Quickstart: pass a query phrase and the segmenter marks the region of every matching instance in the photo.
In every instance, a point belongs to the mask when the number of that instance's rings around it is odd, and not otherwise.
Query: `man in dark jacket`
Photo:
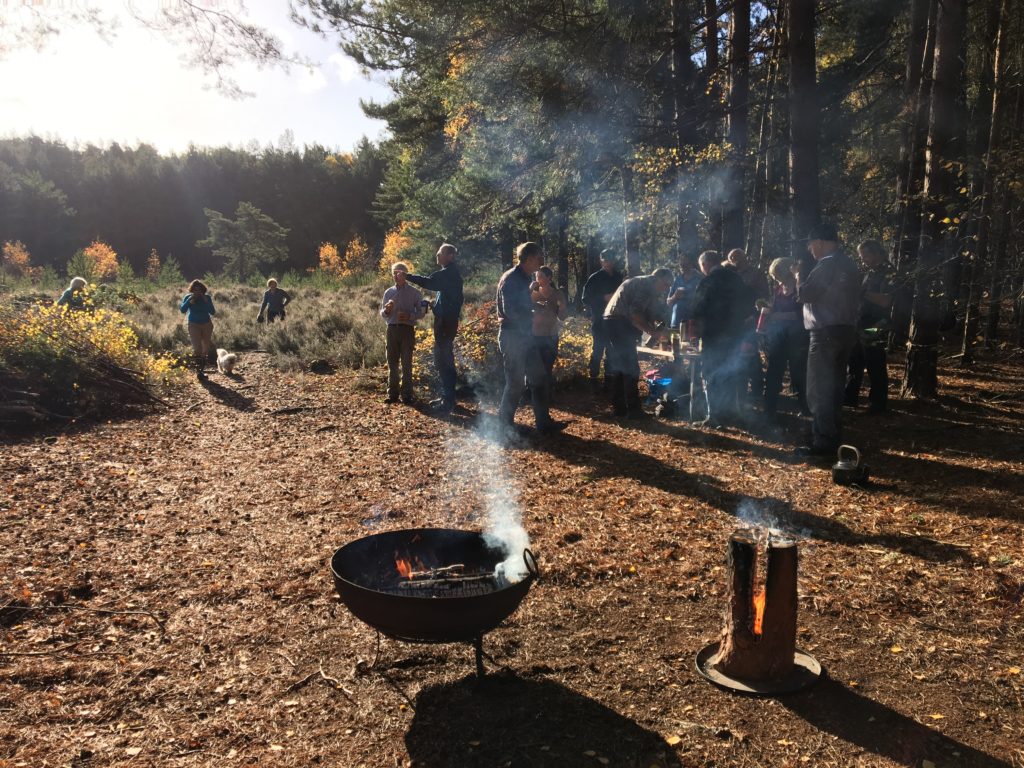
[[[592,389],[597,389],[602,360],[605,356],[608,346],[608,339],[603,317],[607,303],[623,281],[623,276],[619,270],[615,252],[611,249],[606,249],[600,253],[601,269],[590,275],[583,288],[582,301],[591,313],[593,344],[589,365],[589,375]],[[606,359],[605,364],[605,377],[608,378],[608,364]]]
[[[543,265],[544,255],[539,243],[527,242],[517,247],[517,265],[502,275],[497,286],[496,309],[499,320],[498,346],[503,360],[505,383],[498,414],[499,421],[504,428],[515,428],[514,417],[526,382],[530,387],[536,430],[542,434],[552,434],[560,431],[567,425],[550,419],[547,397],[551,390],[546,384],[547,373],[533,335],[533,304],[530,289],[536,271]]]
[[[457,378],[454,356],[454,344],[464,299],[463,294],[463,279],[455,261],[457,250],[454,245],[443,243],[436,254],[436,262],[442,268],[428,276],[409,274],[406,279],[415,285],[436,292],[433,310],[434,360],[441,386],[441,398],[430,403],[437,411],[450,412],[455,406],[455,394]]]
[[[705,277],[698,287],[695,298],[693,312],[701,327],[702,355],[702,371],[707,391],[708,423],[714,427],[735,421],[739,416],[739,403],[740,387],[745,372],[741,349],[743,338],[751,323],[751,314],[754,301],[753,292],[734,269],[722,267],[719,253],[707,250],[699,258],[699,265]]]
[[[860,311],[861,275],[852,260],[841,251],[837,231],[832,224],[820,224],[812,230],[808,239],[808,249],[817,264],[804,279],[796,267],[797,300],[803,304],[804,326],[810,333],[807,373],[807,397],[812,416],[812,440],[810,445],[797,447],[797,455],[805,457],[834,457],[841,440],[841,413],[845,392],[847,362],[856,340],[856,325]]]

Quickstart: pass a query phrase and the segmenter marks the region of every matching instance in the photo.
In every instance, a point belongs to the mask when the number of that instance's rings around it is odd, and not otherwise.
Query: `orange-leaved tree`
[[[31,262],[30,254],[26,246],[20,241],[5,241],[2,247],[2,258],[0,262],[4,270],[14,276],[21,277],[31,277],[34,272]]]
[[[146,278],[152,282],[157,282],[161,276],[162,266],[160,256],[154,247],[151,251],[147,260],[145,272]]]
[[[118,267],[117,254],[111,246],[98,239],[83,250],[83,254],[90,265],[93,276],[98,279],[112,278],[117,275]]]
[[[346,269],[350,272],[358,272],[372,268],[371,253],[369,248],[363,239],[358,234],[351,239],[346,248],[344,256],[344,262]]]
[[[320,270],[326,274],[338,278],[347,276],[350,272],[347,268],[341,255],[336,245],[332,243],[324,242],[319,249],[319,262]]]
[[[404,221],[386,234],[379,266],[380,271],[385,275],[389,275],[393,264],[402,259],[406,250],[412,246],[413,241],[409,231],[418,228],[417,222]]]

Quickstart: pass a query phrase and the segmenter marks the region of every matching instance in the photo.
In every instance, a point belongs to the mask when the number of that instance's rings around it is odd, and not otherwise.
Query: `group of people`
[[[870,412],[883,412],[887,405],[886,343],[893,285],[884,248],[876,241],[865,241],[857,248],[864,274],[840,247],[837,229],[824,223],[808,234],[806,255],[773,260],[766,276],[751,265],[742,249],[732,249],[723,260],[716,251],[704,251],[697,260],[682,258],[678,274],[663,266],[650,274],[624,278],[612,250],[600,254],[600,269],[589,277],[582,291],[582,303],[592,322],[593,346],[589,367],[592,389],[608,392],[615,415],[628,419],[648,418],[640,403],[638,347],[645,335],[656,344],[676,330],[686,341],[700,342],[701,369],[710,425],[715,426],[739,422],[747,398],[759,399],[765,415],[775,416],[786,370],[801,413],[812,417],[812,440],[797,451],[806,456],[833,455],[841,439],[841,407],[858,405],[865,370],[870,380]],[[498,346],[506,379],[497,415],[502,428],[515,431],[515,413],[527,388],[538,433],[558,433],[566,424],[551,418],[550,403],[561,322],[569,313],[565,294],[555,286],[540,244],[526,241],[516,249],[516,264],[501,275],[497,287]],[[434,363],[441,396],[430,404],[438,412],[450,412],[457,406],[454,346],[464,299],[456,246],[444,242],[435,254],[439,269],[429,275],[416,275],[401,261],[391,268],[394,284],[385,291],[379,313],[387,325],[386,348],[389,371],[386,401],[413,403],[412,365],[416,323],[433,310]],[[181,301],[200,381],[210,354],[215,308],[206,284],[194,279]],[[268,281],[256,321],[272,323],[284,319],[291,297],[273,278]],[[84,278],[75,277],[56,303],[72,310],[84,309]],[[434,303],[425,300],[418,287],[435,292]]]
[[[593,390],[608,392],[615,415],[628,419],[648,418],[640,399],[639,345],[645,335],[657,344],[674,331],[700,345],[701,368],[711,426],[739,422],[747,398],[758,398],[765,415],[775,416],[786,370],[801,413],[812,417],[811,441],[797,450],[803,456],[833,456],[841,440],[841,408],[857,404],[865,370],[870,378],[870,411],[886,410],[888,384],[885,349],[893,286],[885,251],[878,241],[864,241],[857,249],[865,274],[841,248],[836,228],[824,223],[809,233],[805,256],[774,259],[765,276],[750,264],[742,249],[732,249],[723,260],[715,250],[682,260],[678,274],[667,268],[625,279],[612,250],[601,252],[601,268],[589,277],[582,291],[582,303],[591,317],[593,340],[589,369]],[[559,328],[568,311],[565,294],[555,287],[540,244],[526,241],[516,249],[516,264],[501,275],[497,287],[498,345],[506,378],[497,415],[502,428],[516,430],[514,415],[527,389],[538,434],[558,433],[566,425],[550,417],[553,366],[557,358]],[[380,313],[387,323],[388,402],[412,402],[412,357],[415,325],[431,306],[413,285],[437,291],[434,309],[435,363],[441,383],[441,397],[431,405],[445,413],[455,407],[455,372],[453,348],[462,301],[462,278],[454,261],[458,250],[446,242],[436,254],[440,270],[428,276],[411,275],[405,263],[393,265],[395,284],[384,293]]]
[[[602,388],[598,379],[603,354],[606,380],[615,413],[628,418],[643,418],[637,386],[640,374],[637,346],[644,332],[656,343],[674,329],[691,341],[700,341],[700,359],[710,425],[715,426],[738,422],[747,397],[759,398],[765,415],[775,416],[786,370],[802,414],[812,416],[812,440],[797,450],[803,456],[834,456],[841,439],[841,410],[844,405],[857,406],[865,369],[870,379],[870,413],[886,411],[888,384],[886,361],[887,328],[893,288],[884,248],[876,241],[866,241],[857,248],[865,273],[842,251],[835,227],[824,223],[808,234],[806,257],[774,259],[768,270],[769,281],[748,263],[745,252],[734,248],[724,260],[715,250],[702,253],[696,264],[684,258],[678,276],[663,268],[649,275],[623,280],[612,255],[602,254],[602,268],[589,278],[582,297],[591,312],[594,341],[590,370],[594,389]]]

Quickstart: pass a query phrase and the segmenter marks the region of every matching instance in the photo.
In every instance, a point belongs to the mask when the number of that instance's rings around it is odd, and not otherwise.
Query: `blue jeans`
[[[830,326],[825,328],[811,330],[807,367],[807,396],[808,406],[812,414],[812,445],[817,448],[835,449],[840,444],[842,435],[841,412],[845,397],[846,371],[851,352],[857,339],[857,330],[852,326]]]
[[[514,418],[525,384],[529,383],[535,420],[535,426],[539,429],[545,429],[550,423],[547,378],[542,360],[532,333],[527,334],[501,329],[498,335],[499,350],[502,354],[505,377],[505,385],[499,409],[499,419],[503,424],[510,425],[514,424]]]

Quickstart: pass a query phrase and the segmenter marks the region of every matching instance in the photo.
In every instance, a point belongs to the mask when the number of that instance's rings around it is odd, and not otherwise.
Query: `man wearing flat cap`
[[[859,313],[861,274],[853,261],[841,250],[835,225],[823,223],[813,228],[808,237],[808,250],[816,264],[804,278],[795,267],[797,300],[803,304],[804,327],[811,333],[807,367],[807,398],[812,417],[812,444],[797,448],[797,455],[808,457],[834,456],[841,441],[841,412],[845,394],[845,373],[850,354],[857,338],[857,324]]]

